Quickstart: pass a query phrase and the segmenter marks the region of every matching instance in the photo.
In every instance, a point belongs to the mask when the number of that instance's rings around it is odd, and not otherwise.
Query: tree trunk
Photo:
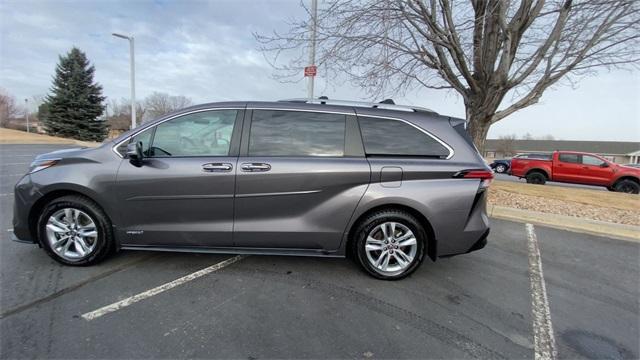
[[[472,115],[467,117],[468,123],[467,130],[473,141],[478,150],[483,157],[484,155],[485,147],[485,143],[488,132],[490,125],[491,115]]]

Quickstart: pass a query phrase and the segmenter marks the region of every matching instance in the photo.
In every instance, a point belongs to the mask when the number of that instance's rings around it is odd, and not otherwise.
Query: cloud
[[[272,78],[272,70],[258,50],[251,33],[284,29],[286,19],[302,16],[304,12],[295,1],[264,0],[216,1],[142,1],[0,1],[0,84],[20,99],[48,92],[59,55],[76,46],[83,50],[96,67],[96,79],[103,87],[105,95],[112,99],[129,98],[129,48],[126,41],[111,36],[112,31],[134,35],[136,50],[136,91],[139,99],[155,91],[190,97],[196,103],[230,100],[271,100],[306,96],[306,82],[281,84]],[[516,114],[492,128],[492,136],[511,133],[542,135],[551,133],[560,138],[638,140],[639,135],[638,83],[640,79],[637,73],[616,72],[585,80],[579,89],[562,88],[546,93],[541,104]],[[422,89],[395,100],[399,103],[413,104],[432,108],[442,113],[460,117],[464,117],[464,104],[455,94]],[[355,100],[366,99],[366,93],[343,83],[329,83],[320,75],[316,82],[316,95]]]

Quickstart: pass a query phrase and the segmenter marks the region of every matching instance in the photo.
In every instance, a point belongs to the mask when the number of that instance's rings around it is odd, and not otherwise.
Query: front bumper
[[[41,193],[36,190],[32,183],[30,175],[26,175],[19,180],[14,189],[13,227],[13,231],[11,235],[11,239],[17,241],[27,243],[36,243],[35,233],[33,235],[30,230],[29,217],[30,212],[33,206],[42,195]]]

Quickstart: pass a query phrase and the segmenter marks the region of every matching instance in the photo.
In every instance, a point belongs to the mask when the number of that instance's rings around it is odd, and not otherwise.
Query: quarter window
[[[344,151],[346,115],[308,112],[265,110],[254,110],[251,124],[248,154],[252,156],[344,156]]]
[[[560,155],[559,153],[559,159],[561,162],[572,163],[579,163],[579,161],[578,154],[561,153]]]
[[[386,119],[364,117],[360,117],[359,122],[364,142],[365,152],[369,155],[393,155],[416,156],[438,157],[443,158],[449,156],[449,150],[435,139],[416,128],[401,121]]]
[[[236,110],[213,110],[194,113],[182,116],[159,124],[156,128],[151,147],[149,151],[151,157],[188,156],[227,156],[229,152],[231,139],[237,112]]]

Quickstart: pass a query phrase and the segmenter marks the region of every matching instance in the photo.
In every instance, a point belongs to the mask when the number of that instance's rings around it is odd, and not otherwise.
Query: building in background
[[[504,139],[487,139],[483,156],[487,159],[492,159],[509,158],[516,154],[538,152],[550,152],[558,150],[563,151],[574,151],[598,154],[611,161],[622,164],[633,163],[640,163],[640,142],[595,141],[578,141],[556,140],[526,140]]]

